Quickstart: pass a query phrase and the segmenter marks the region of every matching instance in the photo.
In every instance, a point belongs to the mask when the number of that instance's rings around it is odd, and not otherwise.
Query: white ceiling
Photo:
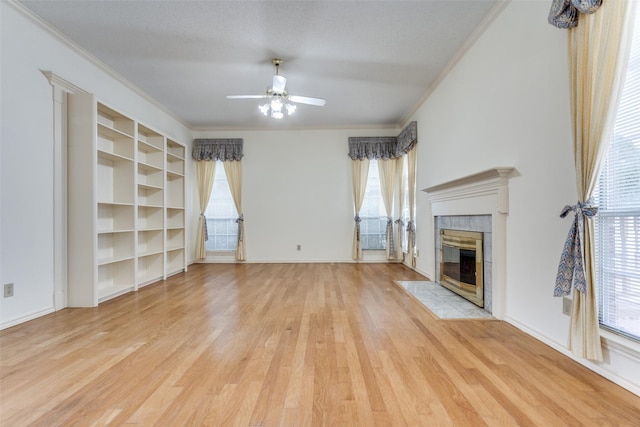
[[[344,1],[81,1],[58,0],[33,1],[20,2],[195,129],[258,129],[349,128],[398,126],[408,119],[447,67],[492,14],[500,0]],[[290,94],[326,98],[326,107],[299,105],[296,115],[278,121],[261,115],[257,107],[260,100],[228,100],[224,96],[234,94],[263,94],[271,82],[273,56],[285,60],[279,72],[288,78],[287,87]]]

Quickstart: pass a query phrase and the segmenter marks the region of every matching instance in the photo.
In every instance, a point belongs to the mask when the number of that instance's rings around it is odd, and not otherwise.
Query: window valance
[[[349,155],[352,160],[362,160],[367,159],[371,160],[380,159],[386,160],[400,157],[408,152],[414,147],[417,142],[417,121],[412,121],[402,130],[398,136],[382,137],[349,137],[348,141],[349,145]]]
[[[578,24],[580,13],[585,14],[590,14],[595,13],[602,3],[602,0],[553,0],[552,3],[548,18],[548,22],[552,25],[558,28],[565,29],[576,27]]]
[[[401,131],[397,138],[396,157],[399,157],[409,152],[416,145],[417,141],[417,121],[412,121]]]
[[[195,139],[192,154],[193,159],[197,161],[240,161],[243,156],[243,138],[229,138],[227,139]]]
[[[349,155],[352,160],[362,160],[367,159],[371,160],[378,159],[391,159],[396,157],[397,137],[391,136],[393,137],[349,137]]]

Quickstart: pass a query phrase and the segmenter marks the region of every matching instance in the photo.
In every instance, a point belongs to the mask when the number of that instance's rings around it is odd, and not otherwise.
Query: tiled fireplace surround
[[[444,229],[479,232],[483,232],[483,267],[484,309],[491,313],[492,311],[492,241],[492,232],[491,215],[461,215],[457,216],[436,216],[434,221],[435,227],[435,281],[439,281],[440,275],[440,251],[441,247],[440,230]]]
[[[484,265],[485,307],[496,319],[503,319],[505,310],[506,272],[506,219],[509,210],[508,187],[508,179],[514,169],[509,167],[497,167],[485,171],[423,189],[429,196],[434,225],[436,254],[435,264],[436,282],[439,277],[439,230],[444,228],[468,231],[480,231],[484,233],[483,251],[484,255]]]

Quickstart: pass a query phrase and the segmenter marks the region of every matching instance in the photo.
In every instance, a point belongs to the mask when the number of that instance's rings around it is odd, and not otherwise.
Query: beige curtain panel
[[[196,244],[196,259],[205,259],[206,257],[205,241],[207,240],[207,227],[206,218],[204,214],[208,204],[213,186],[216,163],[215,161],[196,161],[197,180],[200,208],[200,214],[198,224],[198,228]]]
[[[245,236],[244,219],[242,205],[242,163],[239,159],[238,161],[227,161],[223,163],[224,165],[225,172],[235,206],[239,216],[236,221],[238,225],[238,231],[236,253],[236,261],[242,261],[246,260],[246,249]]]
[[[396,181],[396,169],[397,159],[392,159],[384,160],[380,159],[378,162],[378,167],[380,178],[381,191],[383,202],[387,216],[386,239],[386,258],[391,260],[395,259],[394,225],[393,214],[395,188],[394,184]]]
[[[412,267],[416,267],[416,260],[415,249],[416,245],[415,238],[415,197],[416,177],[417,155],[417,146],[414,146],[407,154],[408,182],[408,198],[410,219],[407,225],[408,238],[408,264]]]
[[[398,189],[396,198],[398,207],[396,215],[397,216],[396,223],[396,236],[395,240],[396,248],[396,259],[401,260],[403,259],[403,249],[404,233],[405,229],[402,217],[404,209],[405,199],[404,201],[405,183],[403,178],[404,164],[404,156],[396,159],[396,188]]]
[[[362,260],[362,245],[360,231],[360,220],[359,213],[363,203],[369,171],[369,160],[365,158],[361,160],[352,160],[352,175],[353,195],[355,215],[354,222],[355,220],[352,253],[352,258],[355,260]]]
[[[576,179],[579,203],[577,213],[581,215],[585,205],[592,195],[598,179],[602,160],[611,136],[629,54],[632,5],[627,0],[606,0],[595,14],[580,16],[580,22],[578,26],[569,30],[569,63],[571,112]],[[573,306],[570,323],[569,350],[578,357],[601,361],[602,357],[594,276],[594,238],[592,221],[586,217],[579,219],[584,225],[583,257],[586,292],[581,292],[575,286],[573,292]]]

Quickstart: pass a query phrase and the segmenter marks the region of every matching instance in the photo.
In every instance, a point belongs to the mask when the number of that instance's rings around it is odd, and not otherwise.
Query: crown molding
[[[68,47],[80,56],[98,68],[110,77],[117,81],[152,105],[170,116],[192,131],[193,127],[171,110],[147,93],[135,85],[115,70],[99,59],[47,22],[24,5],[15,0],[2,0],[3,3],[9,5],[17,12],[48,33],[54,38]],[[78,87],[68,82],[68,83],[77,88]],[[49,78],[45,72],[42,73]],[[86,92],[82,89],[81,92]]]
[[[87,93],[87,91],[77,86],[49,70],[40,70],[42,74],[46,77],[50,84],[55,87],[60,88],[69,93]]]
[[[443,70],[436,78],[423,94],[416,104],[409,110],[409,113],[405,114],[400,121],[401,124],[405,124],[411,120],[418,110],[425,102],[465,55],[475,44],[486,30],[513,0],[499,0],[491,9],[472,33],[465,41]]]

